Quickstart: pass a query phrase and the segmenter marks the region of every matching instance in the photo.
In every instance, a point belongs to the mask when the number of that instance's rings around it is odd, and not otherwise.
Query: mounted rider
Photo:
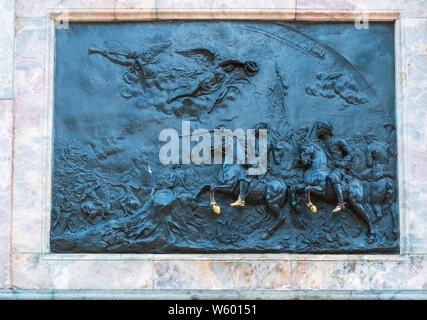
[[[238,183],[239,193],[238,199],[234,202],[229,205],[233,207],[237,206],[241,206],[241,207],[245,206],[245,200],[250,191],[249,187],[253,188],[258,183],[259,179],[261,179],[266,175],[256,176],[252,176],[248,174],[248,168],[253,166],[252,164],[246,163],[240,165],[242,170],[241,169],[240,174],[237,178],[236,183]],[[262,150],[259,146],[259,130],[263,129],[267,130],[267,123],[261,122],[255,125],[253,129],[255,130],[255,142],[256,148],[255,152],[258,153]],[[258,181],[254,181],[254,179],[258,179]],[[268,152],[268,146],[267,148],[267,154]]]
[[[384,177],[389,177],[393,179],[396,178],[391,166],[390,159],[395,156],[395,155],[390,144],[386,142],[379,139],[375,133],[369,132],[365,137],[366,146],[365,150],[366,158],[366,169],[361,174],[362,179],[367,180],[374,180],[376,181]]]
[[[353,162],[355,159],[355,154],[353,149],[349,143],[344,139],[334,137],[332,125],[319,121],[316,124],[316,137],[326,150],[331,161],[331,172],[328,177],[328,178],[332,185],[337,198],[337,206],[331,211],[335,213],[340,211],[345,208],[343,199],[342,182],[350,179],[350,175],[352,175],[352,170]]]

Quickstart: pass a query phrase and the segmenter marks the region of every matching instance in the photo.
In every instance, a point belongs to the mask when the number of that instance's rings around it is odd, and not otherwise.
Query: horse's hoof
[[[311,203],[307,203],[306,205],[310,210],[312,213],[316,213],[317,212],[317,208],[314,204],[310,202]]]
[[[235,207],[237,206],[244,207],[245,205],[245,201],[238,200],[236,201],[235,202],[230,204],[231,207]]]
[[[220,206],[215,202],[211,202],[210,205],[214,213],[219,215],[220,213]]]
[[[312,205],[312,207],[310,209],[312,213],[317,213],[317,207],[314,205]]]
[[[338,205],[331,211],[334,213],[336,213],[342,211],[344,209],[344,205]]]
[[[266,240],[270,238],[272,236],[270,234],[266,233],[263,235],[262,234],[261,240]]]

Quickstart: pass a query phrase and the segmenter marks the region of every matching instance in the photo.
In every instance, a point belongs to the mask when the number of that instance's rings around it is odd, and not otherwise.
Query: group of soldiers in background
[[[344,209],[342,182],[345,181],[349,182],[352,178],[367,181],[377,181],[382,178],[387,177],[394,179],[395,175],[392,162],[396,154],[391,141],[380,140],[377,135],[371,132],[363,136],[359,134],[355,134],[349,138],[341,138],[334,135],[333,128],[331,124],[325,122],[317,121],[314,125],[313,129],[314,133],[314,138],[324,149],[327,153],[331,171],[328,177],[329,181],[333,188],[337,198],[337,205],[332,212],[338,212]],[[386,125],[384,126],[388,133],[387,140],[391,139],[391,133],[394,129],[393,125]]]

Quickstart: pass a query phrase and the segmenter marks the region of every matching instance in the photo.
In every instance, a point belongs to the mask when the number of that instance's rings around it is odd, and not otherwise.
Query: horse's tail
[[[396,183],[391,179],[387,179],[386,182],[386,194],[384,199],[382,203],[385,209],[386,207],[388,210],[393,203],[395,199],[396,193]]]

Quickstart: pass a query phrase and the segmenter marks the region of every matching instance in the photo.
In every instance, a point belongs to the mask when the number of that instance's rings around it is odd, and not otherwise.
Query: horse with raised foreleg
[[[286,220],[286,216],[283,214],[282,209],[287,200],[288,190],[286,183],[284,181],[278,180],[264,181],[262,177],[259,177],[258,180],[253,180],[249,185],[245,199],[248,204],[256,205],[263,204],[266,206],[268,212],[272,214],[276,218],[276,222],[273,225],[262,237],[263,240],[270,238],[273,234]],[[236,198],[239,194],[239,179],[242,175],[242,170],[247,170],[238,164],[234,164],[230,165],[223,165],[219,175],[220,185],[212,184],[207,184],[201,187],[200,191],[193,198],[198,198],[203,192],[210,191],[210,204],[215,214],[220,214],[220,208],[215,199],[215,192],[219,192]]]
[[[317,213],[317,209],[311,200],[311,194],[314,194],[326,202],[331,203],[336,202],[337,198],[328,178],[331,171],[328,166],[328,161],[326,153],[318,143],[314,142],[309,142],[302,145],[299,150],[301,163],[305,167],[304,178],[304,184],[292,187],[292,192],[304,192],[307,202],[307,206],[313,213]],[[344,201],[347,201],[352,211],[368,226],[368,242],[372,243],[375,238],[372,224],[367,211],[364,205],[367,204],[371,205],[371,200],[377,203],[387,202],[391,195],[389,194],[395,192],[394,187],[390,185],[389,179],[381,179],[377,181],[367,182],[362,183],[359,179],[352,177],[350,181],[341,181]],[[375,196],[369,193],[375,192]]]

